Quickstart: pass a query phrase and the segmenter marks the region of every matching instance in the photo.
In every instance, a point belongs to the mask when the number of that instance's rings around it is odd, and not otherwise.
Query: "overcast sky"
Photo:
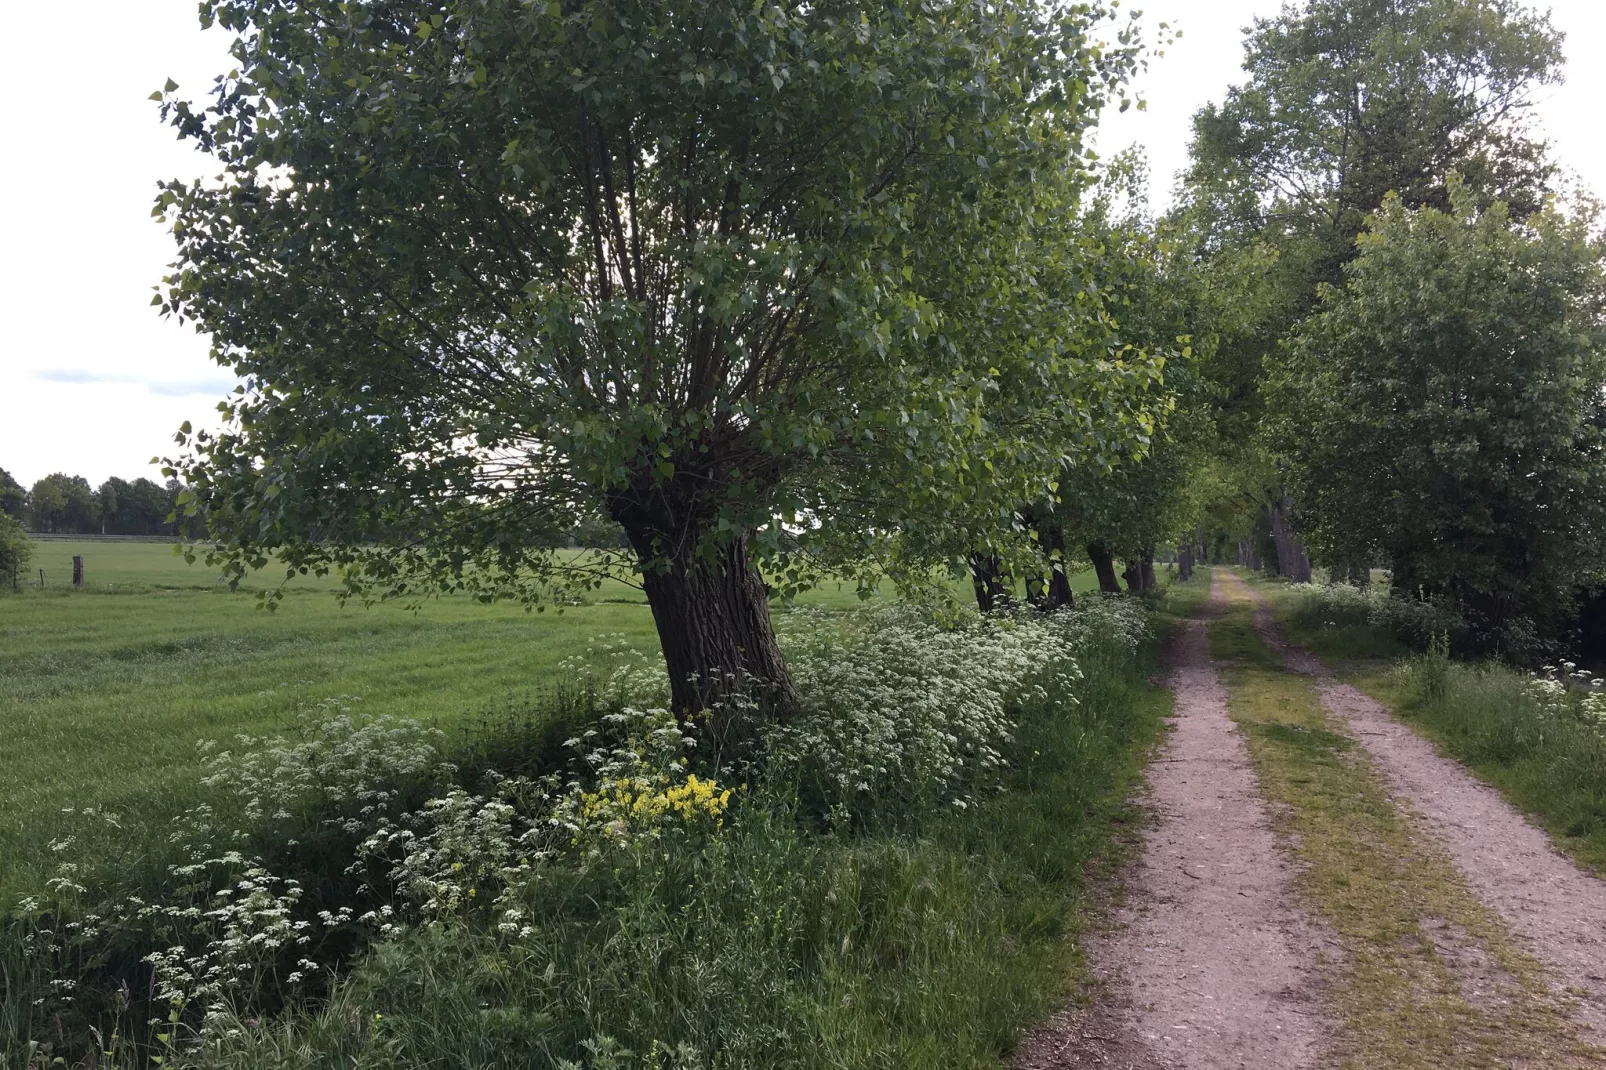
[[[0,139],[11,163],[0,169],[0,200],[7,208],[0,268],[0,464],[25,485],[54,471],[85,475],[96,486],[109,475],[157,477],[148,460],[171,449],[173,431],[186,419],[203,426],[215,422],[215,404],[233,385],[232,376],[209,361],[205,339],[157,315],[149,300],[172,254],[171,238],[149,216],[158,179],[207,175],[206,163],[160,126],[149,95],[170,77],[194,98],[229,66],[227,36],[198,29],[195,0],[81,0],[73,5],[6,3],[6,31],[0,44]],[[1255,16],[1276,13],[1280,0],[1154,0],[1140,5],[1148,22],[1168,20],[1184,35],[1139,83],[1149,109],[1112,118],[1100,136],[1106,153],[1140,142],[1148,151],[1160,200],[1185,162],[1191,113],[1240,78],[1242,28]],[[1606,71],[1598,59],[1606,40],[1606,0],[1555,0],[1552,19],[1567,35],[1568,83],[1546,93],[1538,111],[1558,159],[1598,193],[1606,195],[1606,152],[1598,113],[1606,106]]]

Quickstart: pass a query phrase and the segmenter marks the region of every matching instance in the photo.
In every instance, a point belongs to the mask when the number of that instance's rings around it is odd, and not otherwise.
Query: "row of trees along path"
[[[1317,659],[1286,642],[1260,595],[1230,572],[1215,570],[1202,611],[1180,626],[1169,651],[1175,723],[1147,778],[1153,819],[1107,932],[1094,939],[1090,954],[1100,982],[1095,1004],[1067,1012],[1028,1040],[1016,1060],[1022,1070],[1056,1067],[1195,1068],[1603,1066],[1606,1062],[1606,883],[1579,870],[1498,795],[1395,720],[1379,703],[1333,677]]]

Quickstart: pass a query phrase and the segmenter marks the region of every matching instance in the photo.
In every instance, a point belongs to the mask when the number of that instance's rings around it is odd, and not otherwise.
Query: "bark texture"
[[[1009,577],[1004,572],[998,555],[991,553],[976,553],[971,556],[973,583],[979,609],[984,613],[1006,608],[1011,604]]]
[[[1277,553],[1279,574],[1295,582],[1308,583],[1311,578],[1310,561],[1291,519],[1293,511],[1292,501],[1285,488],[1279,499],[1266,508]]]
[[[1045,557],[1046,577],[1033,577],[1028,584],[1028,598],[1034,607],[1045,613],[1073,606],[1074,599],[1064,567],[1065,543],[1063,529],[1056,523],[1045,523],[1037,526],[1040,547]]]
[[[1099,584],[1100,591],[1104,593],[1120,593],[1121,589],[1115,572],[1113,555],[1103,543],[1092,543],[1086,546],[1086,552],[1094,568]]]
[[[673,710],[684,723],[694,723],[723,736],[728,718],[721,708],[727,698],[740,694],[756,699],[767,715],[784,719],[796,710],[799,699],[775,637],[765,584],[749,553],[745,534],[717,540],[700,539],[704,524],[693,508],[676,509],[672,499],[658,492],[648,495],[614,498],[609,509],[623,527],[642,568],[644,589],[658,632],[670,680]]]

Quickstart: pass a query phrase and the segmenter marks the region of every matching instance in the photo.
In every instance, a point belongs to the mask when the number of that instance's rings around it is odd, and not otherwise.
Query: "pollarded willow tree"
[[[555,585],[595,582],[594,561],[539,548],[599,508],[623,526],[658,627],[679,713],[694,716],[735,686],[758,688],[781,714],[796,701],[773,636],[760,565],[870,517],[917,524],[916,501],[934,521],[1026,436],[999,433],[989,405],[1008,395],[1019,427],[1049,425],[1124,367],[1065,343],[1077,319],[1031,284],[1043,266],[1079,255],[1055,237],[1084,180],[1082,136],[1138,60],[1138,44],[1097,5],[1026,2],[751,3],[746,0],[397,0],[385,3],[207,0],[201,15],[235,32],[238,67],[204,110],[169,95],[163,113],[223,168],[221,182],[165,186],[159,202],[179,241],[179,259],[160,300],[166,313],[194,319],[245,383],[218,435],[181,436],[189,451],[175,460],[233,578],[278,556],[293,569],[340,569],[351,592],[377,597],[453,590],[534,600]],[[878,506],[876,476],[904,481],[889,507]],[[1008,327],[1002,352],[984,345],[989,324]]]

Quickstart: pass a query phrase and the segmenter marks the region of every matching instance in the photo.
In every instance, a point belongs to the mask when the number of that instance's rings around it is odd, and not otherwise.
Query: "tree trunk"
[[[754,699],[766,715],[784,720],[797,710],[799,699],[775,637],[764,581],[749,555],[745,533],[712,541],[699,538],[704,528],[695,496],[676,498],[674,486],[616,495],[608,502],[611,515],[621,524],[641,567],[643,588],[658,632],[670,682],[672,710],[683,724],[708,731],[717,739],[725,738],[730,713],[722,707],[737,694]]]
[[[1152,593],[1158,590],[1154,567],[1154,554],[1152,549],[1145,549],[1141,554],[1139,560],[1139,571],[1142,593]]]
[[[643,569],[643,585],[656,624],[670,678],[672,705],[684,722],[711,712],[732,694],[746,694],[758,700],[772,714],[783,718],[796,710],[799,701],[774,635],[763,579],[748,558],[745,538],[737,538],[718,548],[711,559],[674,560]]]
[[[1044,577],[1032,577],[1028,598],[1039,611],[1050,612],[1073,606],[1074,599],[1065,570],[1065,543],[1063,529],[1056,523],[1041,523],[1036,526],[1040,547],[1043,553],[1047,570],[1046,583]]]
[[[972,553],[971,562],[974,589],[979,609],[984,613],[1007,608],[1011,603],[1009,579],[1003,572],[1000,558],[995,553]]]
[[[1289,576],[1291,568],[1291,561],[1288,543],[1288,536],[1280,504],[1261,506],[1269,524],[1277,561],[1277,572],[1279,576]]]
[[[1292,522],[1293,504],[1285,486],[1278,501],[1268,508],[1273,537],[1277,548],[1279,573],[1294,583],[1309,583],[1311,579],[1311,568],[1308,556]]]
[[[1103,543],[1089,543],[1086,548],[1086,552],[1095,570],[1101,593],[1120,593],[1121,589],[1115,573],[1113,556]]]
[[[1143,593],[1143,581],[1140,561],[1135,559],[1125,560],[1122,577],[1129,593],[1138,594]]]
[[[1182,542],[1179,548],[1177,561],[1178,567],[1178,579],[1182,582],[1191,581],[1193,570],[1194,548],[1191,538]]]

